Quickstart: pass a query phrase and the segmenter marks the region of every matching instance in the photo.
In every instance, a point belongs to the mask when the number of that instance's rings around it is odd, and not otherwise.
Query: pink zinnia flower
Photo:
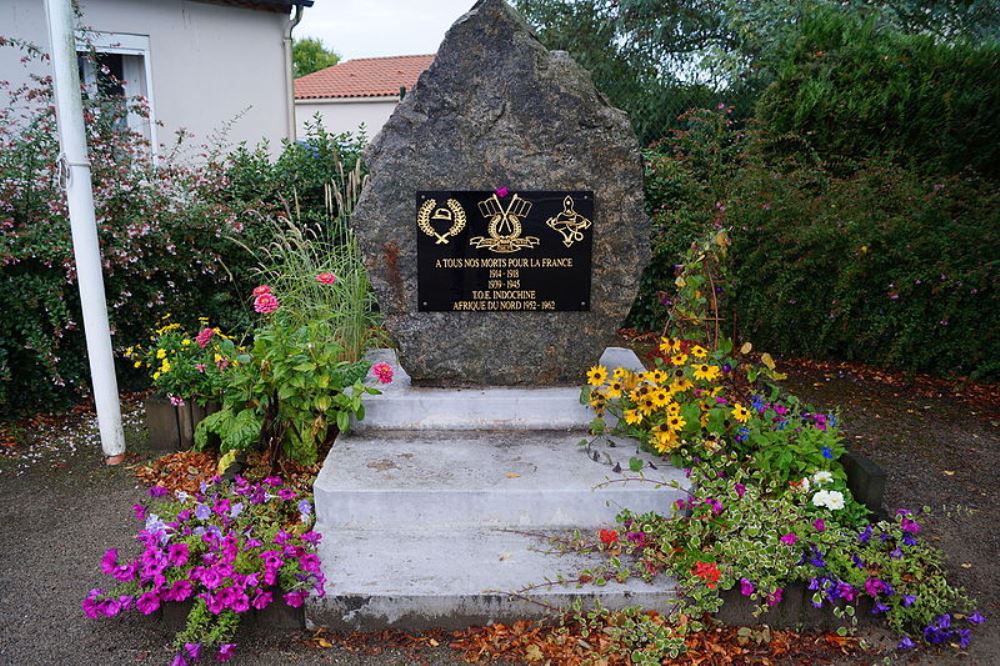
[[[201,330],[195,338],[196,342],[200,348],[204,349],[215,334],[214,329],[206,327]]]
[[[376,377],[380,383],[385,384],[391,383],[393,379],[393,369],[388,363],[380,362],[373,365],[372,372]]]
[[[256,296],[254,302],[254,307],[255,311],[261,314],[268,314],[272,313],[278,309],[280,305],[278,300],[272,293],[263,293]]]
[[[335,283],[337,279],[335,275],[329,272],[320,272],[316,277],[317,281],[323,284],[330,285]]]
[[[254,296],[260,296],[266,294],[271,294],[271,287],[268,285],[258,285],[252,292]]]

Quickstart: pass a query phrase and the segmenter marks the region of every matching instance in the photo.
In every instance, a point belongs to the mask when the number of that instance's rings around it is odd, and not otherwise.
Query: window
[[[120,33],[89,32],[78,37],[77,47],[81,81],[87,89],[110,96],[131,100],[142,97],[148,103],[148,118],[133,112],[127,115],[128,127],[148,138],[155,154],[157,143],[148,36]]]

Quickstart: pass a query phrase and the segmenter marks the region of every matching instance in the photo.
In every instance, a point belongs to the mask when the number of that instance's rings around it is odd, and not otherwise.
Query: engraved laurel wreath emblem
[[[489,198],[478,203],[481,215],[489,221],[487,230],[490,237],[477,236],[470,239],[470,245],[479,249],[486,249],[495,253],[513,253],[525,248],[533,248],[541,242],[537,237],[531,236],[520,237],[523,229],[522,222],[532,208],[533,204],[515,193],[505,209],[495,193]]]
[[[427,235],[436,239],[434,244],[447,244],[450,237],[454,237],[464,229],[466,224],[466,214],[460,203],[454,199],[448,199],[445,206],[437,207],[437,200],[432,198],[424,201],[418,212],[417,219],[418,228]],[[432,221],[448,221],[452,225],[443,233],[439,233],[432,224]]]

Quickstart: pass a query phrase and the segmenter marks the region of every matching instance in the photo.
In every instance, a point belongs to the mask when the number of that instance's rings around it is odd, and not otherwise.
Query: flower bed
[[[799,604],[781,618],[788,624],[804,617],[802,600],[816,609],[829,609],[842,634],[857,623],[859,613],[884,620],[899,636],[899,650],[912,649],[918,642],[967,648],[974,627],[985,620],[965,593],[947,582],[941,552],[922,539],[919,513],[898,509],[890,520],[871,520],[869,508],[855,499],[841,461],[846,453],[836,413],[818,410],[781,391],[774,382],[783,378],[767,353],[754,362],[749,342],[738,349],[720,333],[717,297],[725,280],[724,257],[728,241],[722,230],[693,245],[677,277],[669,328],[676,336],[661,338],[649,372],[593,367],[582,395],[595,410],[594,434],[599,436],[609,427],[683,467],[691,483],[687,500],[677,500],[669,515],[620,513],[617,528],[600,530],[593,545],[608,555],[607,565],[584,575],[598,582],[669,574],[679,581],[682,595],[668,614],[671,624],[655,640],[635,639],[632,663],[653,664],[682,652],[686,634],[703,629],[702,615],[719,613],[726,598],[741,597],[752,603],[755,618],[787,602],[786,597]],[[636,633],[648,632],[642,623],[631,622]],[[634,458],[631,468],[638,473],[642,464]]]
[[[158,485],[150,489],[151,505],[135,504],[135,518],[144,525],[135,538],[143,546],[140,555],[122,558],[117,548],[110,548],[102,558],[101,569],[118,583],[111,590],[91,589],[81,606],[91,619],[133,611],[147,616],[157,612],[166,604],[191,602],[185,628],[176,634],[174,666],[182,666],[198,660],[204,651],[215,650],[220,661],[229,659],[236,647],[232,640],[240,621],[251,611],[261,611],[278,602],[299,609],[310,594],[324,595],[324,579],[316,549],[321,536],[310,529],[313,521],[312,503],[274,476],[255,484],[238,476],[231,484],[216,478],[194,494],[179,492],[173,495]]]

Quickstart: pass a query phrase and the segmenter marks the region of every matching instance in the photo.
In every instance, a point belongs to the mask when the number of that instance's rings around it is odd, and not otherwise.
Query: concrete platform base
[[[418,630],[438,627],[451,629],[544,616],[554,607],[564,608],[577,599],[589,604],[598,599],[602,605],[616,609],[634,604],[658,609],[666,606],[674,594],[674,582],[665,578],[651,585],[635,579],[624,584],[611,582],[603,586],[576,584],[584,569],[602,564],[603,556],[553,553],[550,541],[541,536],[460,526],[448,532],[353,530],[331,534],[329,542],[321,545],[320,555],[330,580],[326,599],[312,599],[307,613],[314,622],[341,631],[375,631],[387,628]],[[559,532],[545,531],[551,537]]]
[[[636,605],[664,609],[674,593],[673,581],[577,586],[580,573],[603,562],[601,555],[555,554],[546,537],[578,529],[588,533],[613,524],[621,509],[668,512],[670,503],[684,495],[686,480],[680,471],[639,451],[636,442],[620,438],[595,444],[599,460],[595,462],[578,443],[588,437],[586,429],[593,415],[578,402],[578,390],[570,388],[520,388],[440,389],[410,387],[392,352],[381,351],[375,357],[396,366],[399,384],[366,402],[366,418],[337,440],[314,485],[318,530],[324,537],[320,553],[327,582],[327,597],[311,600],[306,613],[315,623],[342,630],[453,628],[541,616],[576,600],[613,607]],[[603,363],[642,368],[632,352],[618,349],[605,352]],[[655,471],[647,466],[644,481],[627,472],[631,456],[656,465]]]

